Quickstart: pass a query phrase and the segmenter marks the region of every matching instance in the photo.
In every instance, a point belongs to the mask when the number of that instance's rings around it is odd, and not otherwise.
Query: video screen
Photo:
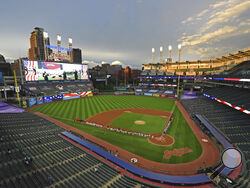
[[[26,81],[40,81],[61,80],[79,80],[88,79],[87,69],[88,69],[87,65],[78,64],[64,63],[47,62],[41,61],[31,61],[25,60],[24,63]]]

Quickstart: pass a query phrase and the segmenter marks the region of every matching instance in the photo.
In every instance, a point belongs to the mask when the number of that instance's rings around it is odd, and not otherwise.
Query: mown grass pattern
[[[173,164],[189,162],[194,160],[200,156],[203,151],[199,142],[177,107],[173,108],[175,104],[173,99],[142,96],[94,96],[96,97],[83,98],[75,100],[64,101],[55,103],[48,103],[48,104],[32,108],[31,110],[40,112],[50,116],[65,123],[106,141],[112,144],[150,160],[163,163],[168,163]],[[175,143],[170,146],[157,146],[148,142],[146,138],[137,136],[123,134],[104,130],[81,123],[77,123],[72,120],[75,118],[82,119],[86,119],[97,113],[117,109],[121,109],[123,108],[138,108],[157,109],[170,112],[174,109],[174,120],[168,131],[168,134],[175,138]],[[193,150],[193,152],[185,154],[181,156],[173,156],[169,159],[165,159],[163,156],[165,150],[172,150],[175,148],[177,149],[187,147]]]

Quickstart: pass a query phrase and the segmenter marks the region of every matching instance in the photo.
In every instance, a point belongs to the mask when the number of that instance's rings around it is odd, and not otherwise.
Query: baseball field
[[[202,147],[183,116],[176,105],[173,99],[142,96],[94,96],[96,97],[91,97],[65,101],[54,103],[50,103],[32,108],[31,110],[42,113],[94,136],[137,155],[149,160],[162,163],[175,164],[190,162],[198,158],[202,152]],[[140,136],[111,131],[85,124],[82,122],[75,122],[74,119],[78,119],[85,120],[97,117],[104,117],[106,124],[114,127],[151,134],[154,133],[161,133],[169,120],[169,116],[164,116],[165,113],[169,115],[171,111],[174,116],[173,120],[166,134],[170,136],[174,139],[173,145],[163,146],[157,145],[149,142],[148,138]],[[164,153],[166,150],[171,151],[184,149],[183,148],[189,149],[189,152],[178,155],[173,155],[168,158],[164,157]],[[114,115],[116,111],[122,109],[127,109],[115,116]],[[143,113],[142,109],[147,109],[147,112],[153,111],[158,113]],[[113,115],[114,117],[110,118],[105,113]],[[108,110],[112,113],[107,113]]]

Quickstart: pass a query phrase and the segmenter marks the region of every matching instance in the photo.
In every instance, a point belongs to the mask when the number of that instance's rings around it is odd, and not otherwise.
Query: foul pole
[[[20,101],[19,94],[17,82],[16,76],[16,72],[14,69],[13,73],[14,73],[15,84],[15,88],[17,95],[19,105],[21,108]]]

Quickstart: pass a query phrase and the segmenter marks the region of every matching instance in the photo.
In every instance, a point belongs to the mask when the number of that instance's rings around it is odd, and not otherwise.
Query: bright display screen
[[[88,79],[87,69],[88,69],[87,65],[78,64],[66,63],[45,62],[43,61],[33,61],[25,60],[24,63],[26,81],[42,81],[59,80],[79,80]]]

